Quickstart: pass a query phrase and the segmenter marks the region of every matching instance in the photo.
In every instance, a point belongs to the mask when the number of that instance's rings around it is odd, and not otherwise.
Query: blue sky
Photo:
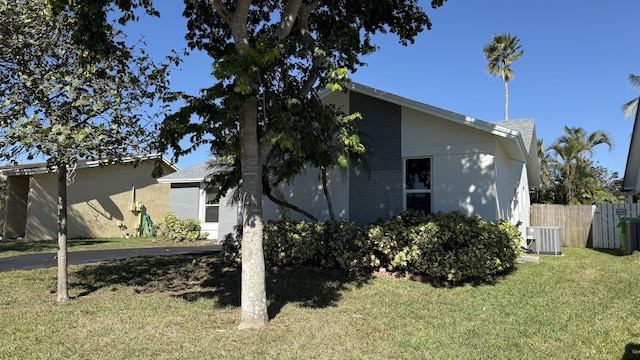
[[[427,1],[422,1],[433,23],[433,29],[420,34],[413,45],[406,47],[399,45],[394,34],[379,35],[374,38],[380,51],[364,58],[367,65],[350,76],[352,80],[375,88],[485,121],[500,121],[504,115],[504,89],[500,79],[488,76],[482,50],[495,33],[510,33],[519,37],[525,55],[511,66],[516,76],[509,84],[509,119],[535,118],[538,137],[548,146],[562,134],[562,126],[581,127],[588,132],[603,130],[609,134],[615,145],[614,151],[608,152],[606,145],[597,147],[593,160],[623,177],[633,121],[622,117],[620,105],[640,94],[628,86],[628,73],[640,73],[640,44],[637,27],[637,17],[640,12],[640,1],[632,0],[593,1],[575,0],[449,0],[443,7],[433,10]],[[186,21],[180,17],[183,6],[181,0],[155,1],[162,15],[161,19],[145,18],[140,23],[127,26],[127,33],[134,38],[143,34],[151,53],[159,57],[173,48],[180,49],[186,46],[183,36],[186,30]],[[201,88],[212,85],[211,60],[202,54],[192,53],[179,69],[172,73],[172,88],[194,94]],[[184,168],[204,160],[209,156],[205,148],[178,160],[178,166]]]

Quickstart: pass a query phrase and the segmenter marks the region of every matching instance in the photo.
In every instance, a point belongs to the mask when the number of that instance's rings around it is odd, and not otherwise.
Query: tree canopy
[[[272,147],[288,148],[296,146],[291,141],[294,124],[312,124],[318,116],[333,116],[332,111],[321,103],[318,92],[328,86],[336,90],[343,89],[348,71],[355,71],[363,62],[361,57],[376,50],[372,35],[378,33],[397,34],[400,44],[409,45],[420,32],[431,27],[431,22],[418,0],[385,0],[379,1],[325,0],[201,0],[185,2],[184,16],[188,19],[187,39],[190,48],[203,50],[211,57],[217,82],[197,96],[175,95],[186,100],[186,106],[163,122],[159,144],[161,149],[172,148],[177,156],[185,154],[198,145],[209,144],[220,161],[229,167],[230,173],[216,179],[222,183],[221,193],[235,185],[241,185],[243,215],[241,304],[243,313],[240,328],[263,327],[268,320],[262,242],[262,220],[263,170]],[[75,39],[96,54],[108,53],[110,46],[94,44],[90,39],[101,38],[92,34],[104,30],[99,26],[90,26],[87,13],[98,7],[93,0],[48,0],[57,7],[69,7],[83,20],[77,22],[77,33],[89,35]],[[101,0],[105,11],[107,2],[125,13],[124,20],[134,16],[136,6],[153,12],[148,1]],[[191,145],[185,149],[179,145],[184,137],[191,139]],[[432,8],[440,7],[446,0],[431,0]]]
[[[167,89],[166,66],[155,66],[142,51],[126,44],[123,40],[113,41],[114,50],[107,56],[102,56],[95,62],[86,61],[86,51],[75,45],[73,38],[78,20],[65,11],[53,12],[41,1],[9,1],[0,7],[0,79],[0,140],[1,156],[5,161],[16,162],[23,158],[44,157],[48,167],[58,174],[58,301],[68,300],[66,273],[66,216],[68,169],[82,159],[100,160],[106,163],[115,162],[147,150],[145,144],[151,136],[146,132],[153,130],[152,119],[144,110]],[[122,34],[112,31],[104,34],[112,41]]]
[[[517,36],[511,36],[511,34],[497,34],[493,36],[492,42],[486,45],[483,50],[488,63],[486,70],[490,74],[494,76],[500,77],[505,89],[505,120],[508,120],[508,96],[509,98],[508,84],[514,77],[514,73],[511,68],[511,64],[522,56],[524,52],[519,44],[519,40]]]
[[[635,115],[638,110],[638,106],[640,99],[640,97],[635,97],[621,106],[622,110],[625,117],[631,117]],[[637,90],[640,90],[640,75],[629,74],[629,83],[631,87]]]
[[[599,145],[608,145],[610,151],[614,147],[610,137],[604,131],[596,131],[589,134],[582,128],[565,126],[563,130],[565,134],[561,136],[547,148],[543,147],[542,140],[538,140],[538,156],[541,168],[541,187],[532,192],[532,201],[540,203],[575,204],[593,204],[607,202],[618,202],[620,193],[616,188],[617,178],[617,173],[610,174],[608,170],[594,163],[592,159],[595,149]]]

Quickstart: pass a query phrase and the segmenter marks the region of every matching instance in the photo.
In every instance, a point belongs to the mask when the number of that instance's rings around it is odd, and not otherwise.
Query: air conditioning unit
[[[529,251],[536,254],[557,255],[562,255],[562,250],[561,227],[527,227],[526,237]]]

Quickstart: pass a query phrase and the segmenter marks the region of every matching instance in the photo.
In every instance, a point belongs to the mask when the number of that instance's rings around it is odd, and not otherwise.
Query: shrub
[[[188,219],[184,220],[180,219],[169,211],[164,217],[163,222],[158,227],[158,232],[164,240],[173,241],[194,241],[206,238],[207,234],[202,232],[199,221],[195,219]]]
[[[352,222],[344,220],[321,222],[301,221],[297,222],[273,221],[265,223],[263,243],[266,266],[313,266],[328,269],[341,269],[354,276],[364,276],[381,267],[391,271],[423,275],[433,279],[441,279],[456,283],[472,282],[477,283],[494,282],[497,277],[514,268],[520,249],[520,238],[517,228],[505,221],[487,222],[478,217],[469,217],[459,212],[427,214],[408,211],[388,219],[377,219],[364,230]],[[225,264],[239,263],[240,243],[236,237],[230,235],[224,240],[221,258]]]
[[[343,270],[354,276],[370,275],[372,269],[370,256],[371,248],[361,228],[355,223],[344,220],[337,221],[318,222],[306,221],[293,222],[285,221],[270,221],[264,224],[263,243],[265,262],[267,266],[309,266]],[[223,264],[229,265],[240,262],[241,246],[238,235],[234,236],[230,234],[223,241],[220,257]]]
[[[219,255],[219,258],[223,266],[227,266],[238,265],[241,261],[241,243],[240,243],[242,236],[242,226],[237,224],[234,228],[235,230],[235,234],[231,233],[227,234],[222,241],[221,246],[221,251]]]
[[[487,222],[478,217],[469,217],[457,211],[447,213],[439,213],[424,215],[407,212],[385,221],[377,221],[368,228],[367,232],[375,246],[374,255],[379,259],[381,266],[390,270],[424,275],[436,279],[448,280],[454,283],[469,282],[493,282],[496,277],[512,269],[520,250],[520,238],[517,228],[505,221]]]

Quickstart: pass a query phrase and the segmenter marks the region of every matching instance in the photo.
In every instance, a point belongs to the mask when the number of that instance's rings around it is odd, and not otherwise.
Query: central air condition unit
[[[528,248],[530,252],[538,254],[557,255],[562,255],[562,250],[561,227],[527,227],[527,238]]]

